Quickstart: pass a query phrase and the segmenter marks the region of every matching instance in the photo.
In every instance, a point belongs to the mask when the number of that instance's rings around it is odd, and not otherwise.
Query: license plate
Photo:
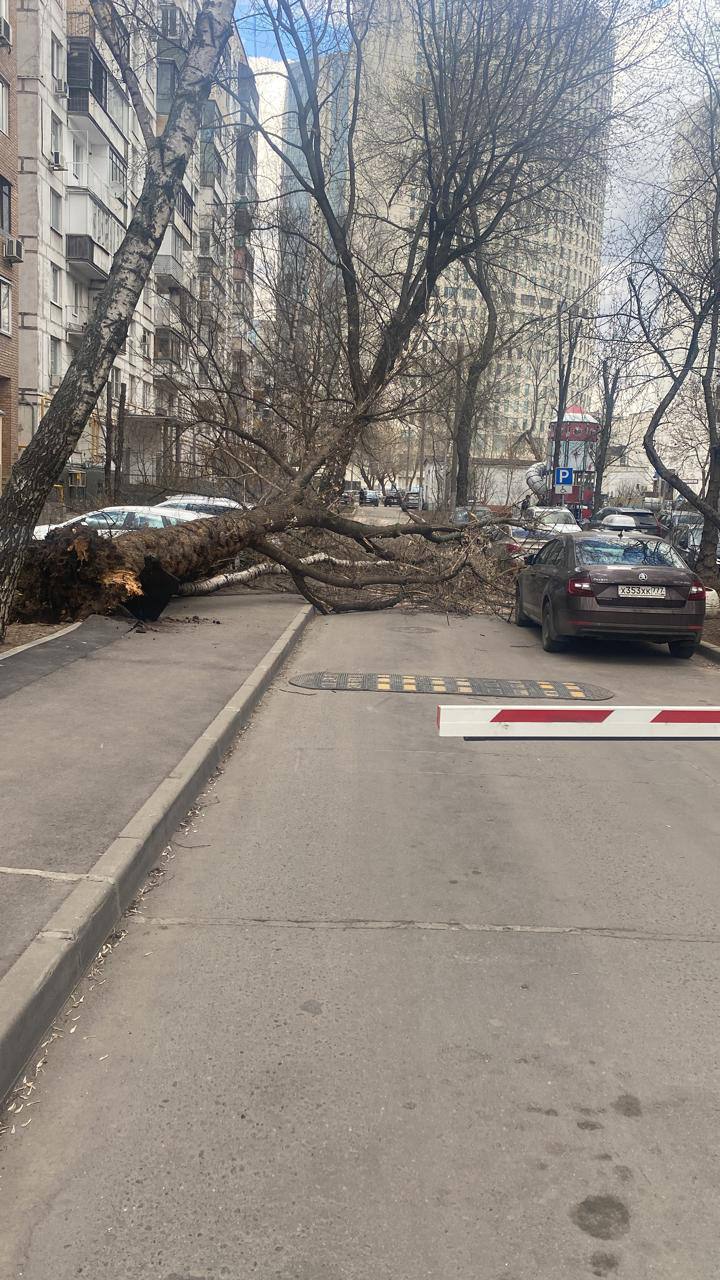
[[[642,586],[618,586],[618,596],[624,598],[643,598],[664,599],[666,595],[666,587]]]

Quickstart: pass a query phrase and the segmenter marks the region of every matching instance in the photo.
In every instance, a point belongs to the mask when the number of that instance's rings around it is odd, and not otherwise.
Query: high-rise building
[[[482,460],[545,457],[548,427],[555,417],[557,398],[557,310],[593,313],[599,279],[605,184],[603,121],[609,104],[612,52],[607,47],[598,56],[598,87],[578,64],[576,115],[579,133],[597,137],[591,151],[526,210],[513,210],[513,233],[493,239],[490,268],[500,316],[500,349],[489,372],[493,387],[476,416],[474,452]],[[381,313],[401,281],[411,234],[429,197],[421,170],[412,181],[405,181],[382,138],[400,138],[409,103],[401,101],[401,87],[427,75],[427,64],[417,42],[411,8],[401,0],[386,0],[384,13],[375,6],[373,24],[363,45],[363,94],[354,141],[356,215],[354,236],[363,225],[368,228],[368,253],[357,253],[376,275],[368,286],[387,296],[374,302]],[[439,353],[450,369],[460,354],[467,359],[481,343],[487,313],[479,292],[460,263],[453,265],[440,278],[426,319],[428,335],[425,351]],[[322,145],[336,208],[341,210],[348,177],[344,151],[354,64],[351,52],[336,52],[322,65]],[[584,395],[593,376],[591,325],[587,325],[575,358],[571,399]],[[283,137],[296,164],[302,165],[293,131],[298,109],[289,81],[282,116]],[[441,410],[431,410],[440,423],[437,438],[452,425],[452,402],[446,394]],[[286,184],[297,207],[307,201],[290,173]],[[426,438],[427,422],[413,427],[410,413],[407,428]],[[564,128],[572,132],[573,117],[566,103]],[[447,449],[448,475],[452,452]]]
[[[19,184],[20,208],[19,228],[25,247],[20,304],[20,447],[30,440],[85,331],[143,185],[145,144],[118,68],[85,0],[40,0],[18,14]],[[239,105],[255,88],[240,39],[230,41],[167,232],[131,323],[127,340],[113,367],[109,385],[115,414],[123,385],[126,410],[123,473],[127,484],[160,485],[195,457],[195,424],[186,427],[183,416],[183,389],[202,386],[201,342],[210,342],[216,358],[229,365],[246,353],[252,312],[252,274],[237,256],[237,237],[242,254],[251,227],[254,145]],[[116,34],[137,73],[146,108],[159,133],[164,126],[189,38],[189,4],[158,4],[155,32],[129,31],[116,11],[112,15]],[[101,400],[71,460],[77,468],[104,462],[105,399]]]
[[[18,215],[17,182],[18,159],[17,136],[16,13],[14,0],[0,0],[0,490],[6,481],[17,451],[18,321],[18,284],[24,248],[18,238]]]

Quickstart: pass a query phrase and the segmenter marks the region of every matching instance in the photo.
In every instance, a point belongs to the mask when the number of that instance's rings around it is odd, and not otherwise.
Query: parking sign
[[[558,467],[555,471],[555,479],[554,488],[556,493],[567,493],[572,491],[573,487],[573,468],[568,468]]]

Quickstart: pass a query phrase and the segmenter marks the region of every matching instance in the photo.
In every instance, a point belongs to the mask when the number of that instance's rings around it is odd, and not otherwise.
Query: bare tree
[[[644,436],[644,448],[657,474],[705,518],[697,568],[706,577],[714,580],[720,521],[720,435],[718,429],[717,377],[720,334],[720,46],[712,16],[703,4],[693,24],[681,20],[677,42],[680,65],[685,71],[684,87],[695,92],[692,102],[677,109],[670,190],[663,206],[651,214],[658,229],[654,234],[646,230],[636,247],[634,266],[629,282],[632,311],[643,345],[658,363],[660,397],[650,417]],[[677,440],[684,440],[691,451],[697,453],[698,407],[704,436],[700,482],[694,486],[671,462],[678,457]]]
[[[552,461],[550,484],[551,504],[556,504],[560,500],[555,491],[554,483],[556,471],[559,465],[562,439],[562,432],[572,380],[577,352],[582,333],[582,318],[576,306],[560,303],[557,307],[556,318],[557,392],[557,411],[554,431]]]
[[[310,564],[288,549],[300,530],[321,530],[377,548],[407,535],[407,525],[383,529],[344,520],[330,509],[358,444],[380,424],[408,421],[420,382],[413,381],[417,350],[441,280],[457,266],[485,260],[511,229],[527,225],[529,210],[551,209],[569,174],[587,175],[587,156],[602,148],[611,114],[611,91],[618,70],[617,47],[631,48],[626,0],[612,0],[602,8],[592,0],[506,0],[471,6],[463,0],[404,0],[397,15],[402,32],[388,42],[387,18],[372,2],[340,9],[333,0],[258,0],[257,12],[273,33],[285,70],[288,100],[280,119],[254,121],[284,172],[284,194],[276,218],[279,234],[277,296],[296,311],[291,326],[275,323],[280,342],[266,340],[266,375],[232,391],[225,414],[243,397],[253,399],[253,417],[232,424],[233,437],[269,471],[272,482],[260,507],[238,520],[205,522],[186,535],[181,549],[171,531],[127,537],[102,553],[127,560],[141,579],[146,556],[165,562],[175,577],[200,572],[244,546],[281,558],[311,602],[327,605],[344,576]],[[300,395],[287,381],[287,353],[309,373]],[[411,530],[426,542],[439,542],[439,532],[415,522]],[[385,600],[396,598],[397,564]],[[393,75],[384,72],[389,49],[394,59]],[[345,575],[345,585],[358,588],[358,575]]]

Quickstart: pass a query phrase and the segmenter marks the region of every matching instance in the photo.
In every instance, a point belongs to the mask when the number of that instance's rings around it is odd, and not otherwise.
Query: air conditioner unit
[[[4,250],[4,257],[7,262],[22,263],[24,259],[24,243],[19,239],[9,239],[5,241]]]
[[[52,388],[56,388],[60,386],[62,379],[62,375],[59,373],[51,373],[49,380],[50,385]]]
[[[51,154],[51,168],[55,171],[65,171],[66,167],[62,153],[54,150]]]
[[[11,23],[6,19],[2,18],[0,21],[0,44],[8,47],[12,47],[13,33]]]
[[[67,98],[69,95],[69,87],[67,81],[54,77],[53,80],[53,91],[56,97],[61,98]]]

